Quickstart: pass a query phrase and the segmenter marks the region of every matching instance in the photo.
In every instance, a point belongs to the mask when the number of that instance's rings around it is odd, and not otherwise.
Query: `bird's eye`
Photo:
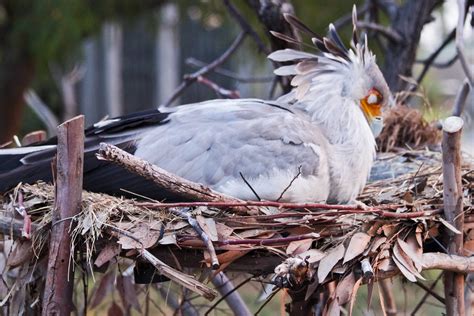
[[[382,98],[383,99],[381,95],[377,90],[373,89],[372,88],[366,99],[367,100],[367,104],[372,105],[378,105],[382,102]]]

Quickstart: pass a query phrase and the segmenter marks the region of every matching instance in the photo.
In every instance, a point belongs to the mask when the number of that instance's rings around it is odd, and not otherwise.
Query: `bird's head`
[[[376,63],[375,56],[368,48],[366,35],[360,42],[356,30],[357,20],[356,9],[354,5],[353,14],[353,33],[350,49],[346,48],[333,25],[329,25],[329,31],[327,37],[322,37],[313,32],[294,16],[285,15],[286,20],[294,27],[311,35],[311,40],[320,53],[312,53],[291,49],[286,49],[274,52],[268,57],[276,62],[294,62],[294,65],[285,65],[275,70],[276,75],[294,75],[291,83],[295,88],[289,97],[309,105],[309,111],[324,116],[326,110],[325,105],[335,109],[339,108],[341,114],[345,112],[345,107],[357,107],[364,115],[375,136],[379,134],[383,126],[382,111],[392,103],[392,97],[389,88],[380,69]],[[281,33],[271,32],[274,36],[292,43],[298,42],[301,46],[306,45]]]

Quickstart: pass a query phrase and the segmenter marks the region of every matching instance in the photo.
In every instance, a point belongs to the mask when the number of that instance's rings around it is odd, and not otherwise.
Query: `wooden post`
[[[73,309],[72,296],[74,282],[71,261],[71,238],[70,234],[71,226],[70,218],[80,212],[83,176],[84,130],[84,117],[81,115],[67,121],[59,126],[57,132],[58,139],[57,156],[57,171],[55,193],[55,202],[53,213],[51,235],[49,246],[48,264],[44,294],[43,298],[42,315],[69,315]]]
[[[443,138],[442,142],[443,162],[443,184],[444,212],[446,220],[454,226],[461,233],[457,233],[448,229],[446,238],[448,253],[456,255],[463,255],[463,226],[464,222],[463,209],[463,202],[461,176],[461,157],[460,144],[463,121],[460,117],[452,116],[446,119],[443,123]],[[446,310],[448,316],[455,315],[465,315],[464,300],[464,281],[465,275],[461,273],[445,272],[444,281],[445,288]]]

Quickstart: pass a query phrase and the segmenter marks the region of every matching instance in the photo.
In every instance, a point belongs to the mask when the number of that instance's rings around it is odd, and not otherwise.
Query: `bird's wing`
[[[262,199],[276,199],[294,178],[294,187],[287,194],[289,199],[303,198],[315,186],[329,187],[327,160],[328,146],[325,137],[304,117],[276,104],[252,99],[241,100],[217,100],[179,108],[169,116],[169,121],[147,132],[137,144],[137,150],[135,154],[167,170],[190,180],[208,185],[222,192],[242,198],[257,198],[242,178],[243,177]],[[321,189],[321,195],[314,191],[305,199],[318,200],[325,200],[327,193],[326,189]]]
[[[118,180],[112,184],[102,183],[101,179],[108,179],[112,176],[120,175],[119,179],[125,181],[138,183],[143,180],[126,172],[121,168],[96,159],[95,154],[101,142],[111,143],[131,153],[135,151],[135,143],[138,137],[148,129],[166,122],[168,115],[157,110],[150,110],[105,120],[97,123],[85,130],[84,177],[84,187],[91,190],[109,193],[116,193],[122,184]],[[57,137],[53,137],[44,142],[32,146],[7,149],[0,149],[0,192],[4,192],[20,182],[32,183],[38,180],[43,180],[48,182],[52,180],[51,162],[56,152]]]

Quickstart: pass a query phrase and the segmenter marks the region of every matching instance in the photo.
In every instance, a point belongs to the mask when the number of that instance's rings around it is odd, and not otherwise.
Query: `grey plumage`
[[[291,15],[285,15],[285,19],[296,28],[310,35],[314,44],[323,53],[312,53],[289,49],[274,52],[268,57],[274,61],[294,63],[275,70],[276,75],[291,75],[293,90],[275,101],[264,101],[256,99],[226,100],[213,100],[159,111],[153,110],[101,122],[86,130],[85,189],[118,194],[120,188],[155,198],[174,198],[165,192],[156,190],[151,183],[112,165],[97,161],[94,156],[98,143],[104,141],[112,143],[169,171],[193,181],[202,183],[224,193],[244,199],[256,199],[255,194],[243,180],[242,175],[262,199],[275,200],[282,196],[281,201],[310,202],[353,202],[365,184],[375,155],[375,140],[370,127],[380,123],[380,109],[386,106],[390,99],[390,92],[372,54],[367,47],[367,39],[362,43],[353,35],[351,49],[345,47],[335,28],[331,26],[327,37],[320,37]],[[23,149],[0,150],[0,191],[4,191],[19,181],[50,180],[49,162],[54,152],[54,148],[33,147],[28,153]],[[275,33],[277,37],[294,43],[300,41]],[[43,145],[55,144],[53,139]]]

